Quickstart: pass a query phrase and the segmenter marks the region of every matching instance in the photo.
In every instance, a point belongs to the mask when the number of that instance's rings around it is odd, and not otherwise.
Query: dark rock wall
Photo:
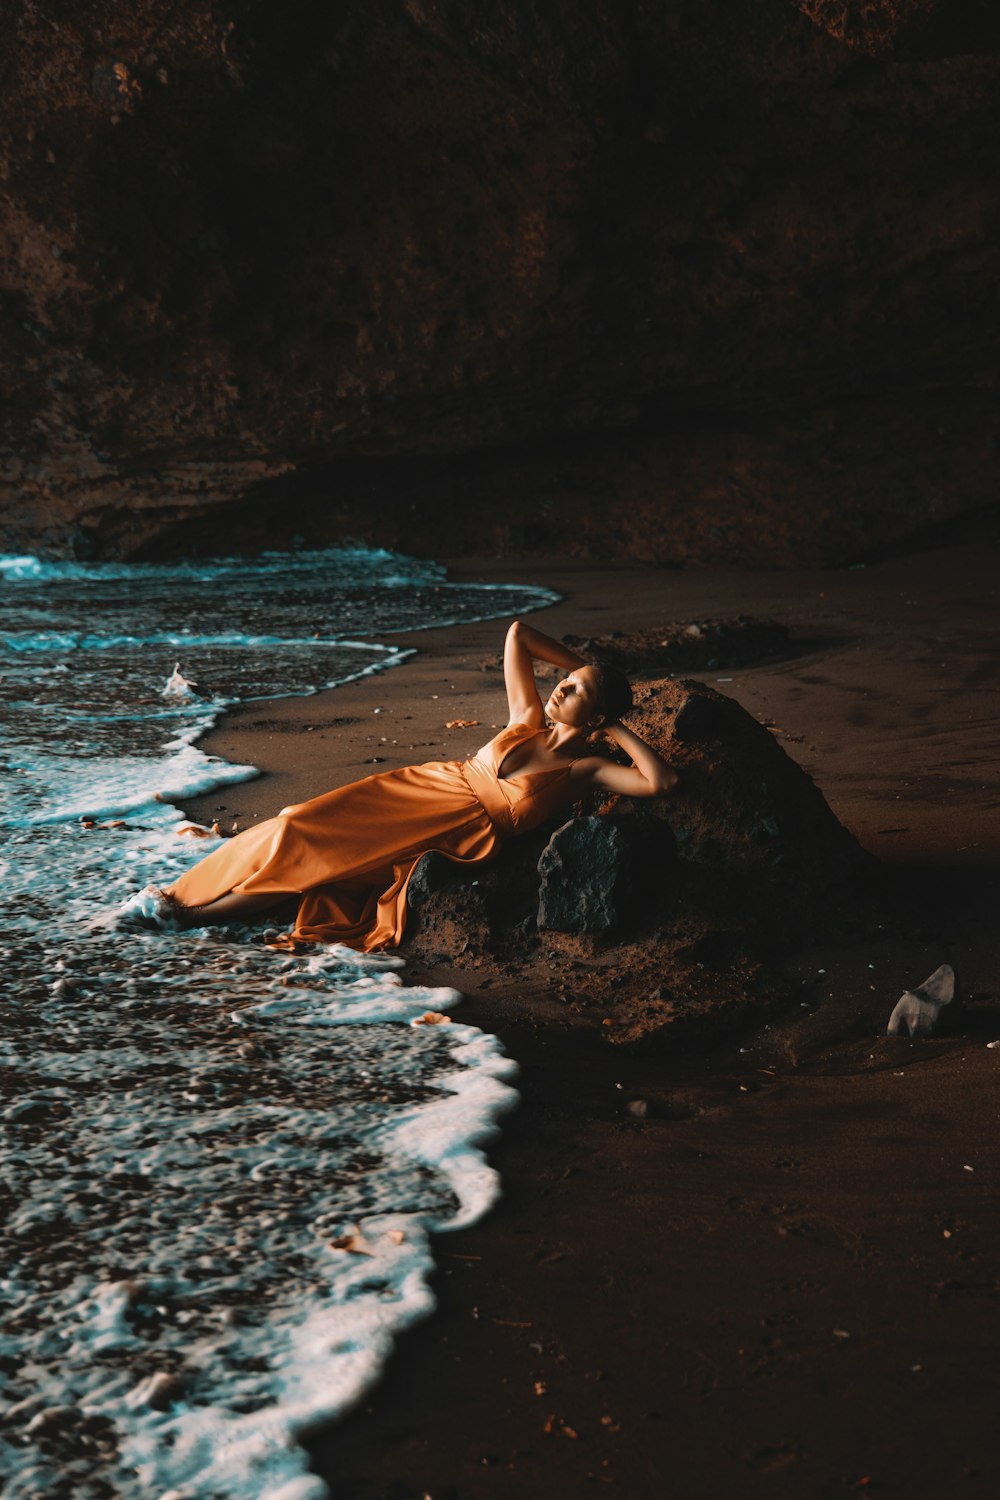
[[[134,555],[164,547],[233,545],[236,515],[251,546],[292,529],[319,541],[343,532],[441,551],[434,510],[447,502],[450,548],[546,546],[573,526],[579,550],[681,560],[832,560],[993,499],[996,429],[1000,25],[993,6],[973,0],[512,0],[134,0],[4,0],[0,135],[3,544]]]

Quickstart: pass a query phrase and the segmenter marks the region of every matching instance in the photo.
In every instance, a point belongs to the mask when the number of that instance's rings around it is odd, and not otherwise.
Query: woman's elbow
[[[679,785],[680,777],[676,770],[669,766],[664,766],[657,779],[655,796],[664,796],[672,794]]]

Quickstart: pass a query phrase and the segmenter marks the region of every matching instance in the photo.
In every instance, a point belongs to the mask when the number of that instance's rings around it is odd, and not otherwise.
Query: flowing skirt
[[[301,896],[293,938],[310,941],[339,942],[367,951],[400,942],[406,921],[406,886],[420,856],[434,850],[460,863],[490,860],[499,850],[502,841],[488,812],[470,787],[461,761],[428,763],[377,774],[283,810],[276,816],[226,841],[175,882],[166,893],[186,906],[203,906],[230,892]]]

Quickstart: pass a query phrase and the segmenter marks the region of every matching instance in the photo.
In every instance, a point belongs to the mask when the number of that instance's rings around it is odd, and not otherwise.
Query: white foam
[[[452,1013],[459,993],[402,985],[402,960],[331,946],[280,958],[239,930],[183,935],[109,927],[103,917],[151,879],[166,885],[215,842],[176,837],[181,815],[173,802],[257,774],[203,754],[196,741],[229,700],[305,692],[389,667],[410,653],[365,638],[373,618],[409,629],[549,603],[542,591],[454,591],[437,565],[351,549],[342,553],[183,565],[87,565],[0,558],[7,644],[0,693],[9,709],[0,870],[8,871],[8,1004],[0,1014],[0,1114],[9,1136],[0,1181],[17,1207],[1,1234],[2,1289],[13,1318],[0,1333],[0,1355],[13,1362],[4,1390],[15,1412],[0,1454],[7,1500],[23,1500],[61,1486],[88,1500],[108,1482],[124,1500],[303,1500],[326,1495],[298,1441],[354,1404],[378,1377],[398,1332],[432,1308],[430,1234],[469,1223],[494,1201],[499,1185],[481,1150],[516,1097],[511,1064],[495,1040],[459,1023],[418,1024],[427,1013]],[[170,619],[198,618],[211,585],[212,632],[175,629]],[[203,697],[162,698],[173,666]],[[338,632],[323,627],[322,610],[337,616]]]
[[[0,578],[13,580],[26,579],[39,579],[43,574],[44,564],[37,557],[30,555],[16,555],[6,554],[0,556]]]
[[[499,1185],[480,1148],[517,1097],[508,1081],[515,1070],[494,1039],[464,1025],[404,1026],[375,1020],[455,1007],[456,991],[400,988],[396,968],[332,945],[268,975],[258,949],[253,979],[274,995],[233,1015],[262,1056],[280,1057],[286,1101],[244,1095],[261,1061],[234,1063],[193,1016],[166,1006],[136,1027],[125,1016],[101,1018],[89,994],[61,1002],[64,1021],[73,1015],[74,1047],[66,1054],[53,1030],[39,1062],[61,1087],[21,1094],[22,1124],[5,1162],[23,1197],[7,1231],[16,1245],[41,1230],[66,1235],[87,1251],[79,1274],[39,1305],[30,1282],[10,1274],[3,1288],[15,1315],[30,1310],[35,1333],[0,1341],[0,1353],[16,1351],[44,1376],[44,1409],[74,1407],[86,1418],[113,1421],[121,1447],[112,1480],[123,1497],[156,1495],[172,1487],[191,1497],[271,1498],[307,1467],[296,1438],[349,1409],[377,1378],[398,1332],[431,1310],[429,1233],[469,1223],[494,1201]],[[368,1100],[346,1091],[347,1125],[327,1097],[337,1062],[372,1084]],[[365,1042],[343,1031],[345,987],[352,975],[365,984]],[[77,1211],[92,1182],[121,1207],[113,1223]],[[417,1045],[436,1095],[431,1102],[406,1101]],[[60,1107],[61,1169],[47,1130],[31,1130],[30,1112]],[[254,1311],[248,1324],[227,1324],[218,1316],[235,1301]],[[129,1267],[127,1277],[98,1280],[92,1258]],[[149,1407],[157,1375],[174,1398],[164,1411]],[[428,1196],[408,1211],[384,1211],[385,1203]],[[284,1007],[277,989],[290,974],[298,982]],[[335,1247],[343,1236],[354,1236],[361,1253]],[[29,1495],[15,1470],[9,1496]],[[176,1212],[176,1192],[199,1210]],[[252,1232],[251,1264],[239,1233]],[[5,1063],[16,1063],[17,1046],[7,1043]],[[178,1367],[183,1372],[173,1390],[166,1375]],[[345,1184],[337,1195],[325,1186],[339,1177]],[[385,1182],[371,1160],[387,1163]]]

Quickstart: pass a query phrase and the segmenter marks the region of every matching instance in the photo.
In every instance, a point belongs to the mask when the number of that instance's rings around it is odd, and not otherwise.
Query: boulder
[[[741,705],[702,683],[662,678],[639,686],[629,724],[677,769],[681,781],[673,795],[645,800],[602,794],[576,816],[510,841],[496,861],[470,869],[439,867],[433,858],[422,861],[410,889],[420,910],[408,935],[416,953],[459,956],[464,966],[484,971],[544,974],[546,1004],[618,1045],[694,1045],[733,1040],[800,996],[784,977],[784,960],[806,945],[871,933],[891,920],[896,908],[879,865],[840,823],[809,776]],[[602,748],[615,760],[626,758],[608,741]]]
[[[644,691],[637,731],[661,747],[681,775],[676,794],[650,804],[650,819],[664,821],[672,831],[690,883],[704,886],[702,901],[720,913],[738,911],[744,923],[752,923],[762,935],[786,948],[790,942],[823,934],[841,906],[859,916],[879,875],[879,865],[837,819],[809,774],[785,752],[776,736],[736,702],[704,684],[689,680],[652,684]]]
[[[649,866],[653,849],[645,827],[633,816],[587,816],[569,820],[552,834],[538,862],[539,883],[537,928],[572,933],[613,934],[636,924],[650,904]],[[669,847],[661,829],[660,845]],[[670,854],[674,839],[669,838]]]
[[[418,910],[434,892],[445,889],[455,881],[455,866],[446,856],[432,850],[420,859],[414,869],[407,886],[406,895],[408,909],[413,911]]]

